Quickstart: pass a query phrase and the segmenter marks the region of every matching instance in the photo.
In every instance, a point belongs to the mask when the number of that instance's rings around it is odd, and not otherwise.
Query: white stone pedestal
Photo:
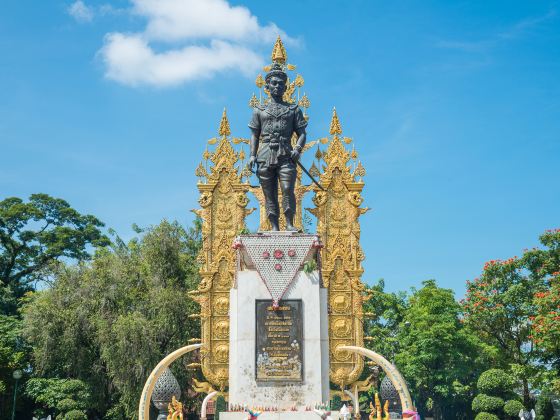
[[[264,412],[258,416],[258,420],[320,420],[319,415],[312,411],[297,411],[295,412],[289,411],[279,412]],[[220,412],[220,420],[246,420],[248,417],[248,413],[244,412]],[[333,420],[338,420],[340,417],[338,412],[331,412],[330,418]]]
[[[311,406],[329,400],[329,357],[328,336],[327,291],[321,285],[318,271],[307,273],[299,271],[282,300],[302,299],[303,327],[303,377],[301,381],[286,383],[256,382],[256,300],[271,299],[271,295],[255,269],[243,265],[243,269],[238,272],[236,284],[230,291],[230,341],[229,364],[229,404],[238,404],[253,407],[272,406],[287,410],[294,406],[300,407]],[[283,416],[278,412],[265,412],[258,419],[276,419],[288,415],[292,418],[308,418],[319,417],[312,412],[299,411],[295,412],[286,411]],[[223,413],[219,415],[230,420],[246,418],[247,413]],[[315,258],[316,250],[312,250],[307,258]],[[295,233],[290,240],[297,241],[299,236]]]

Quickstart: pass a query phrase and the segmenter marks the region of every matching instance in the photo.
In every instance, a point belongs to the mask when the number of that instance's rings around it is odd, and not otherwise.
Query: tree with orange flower
[[[520,258],[516,256],[505,260],[490,260],[484,266],[481,276],[468,283],[466,297],[462,301],[465,322],[478,332],[479,336],[490,346],[496,349],[495,358],[499,366],[512,371],[522,385],[523,397],[526,407],[531,404],[531,386],[542,386],[551,369],[558,369],[559,356],[558,347],[559,327],[553,323],[558,323],[558,282],[557,278],[560,271],[560,230],[549,230],[539,237],[544,249],[536,248],[525,250]]]

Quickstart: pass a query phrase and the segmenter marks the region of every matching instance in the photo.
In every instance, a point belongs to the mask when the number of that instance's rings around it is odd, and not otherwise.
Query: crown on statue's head
[[[286,70],[295,70],[295,66],[287,63],[287,53],[280,36],[278,36],[272,50],[271,57],[272,65],[265,66],[264,69],[267,73],[266,80],[273,75],[269,74],[275,72],[279,74],[281,72],[286,74]]]

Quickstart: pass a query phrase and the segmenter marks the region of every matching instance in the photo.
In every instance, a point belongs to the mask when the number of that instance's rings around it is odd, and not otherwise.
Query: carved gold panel
[[[364,257],[360,244],[360,233],[359,216],[368,210],[360,207],[363,201],[360,194],[364,184],[360,179],[365,173],[361,164],[355,164],[352,171],[352,162],[357,156],[356,151],[348,152],[343,143],[352,142],[347,138],[341,136],[342,132],[336,111],[333,111],[330,132],[332,136],[328,148],[322,156],[324,161],[323,170],[320,176],[320,182],[326,191],[314,187],[315,195],[313,201],[316,207],[310,210],[317,218],[317,232],[322,239],[324,246],[321,253],[322,261],[322,274],[324,286],[328,288],[329,320],[330,380],[341,388],[355,383],[359,379],[364,367],[363,358],[339,349],[345,345],[363,346],[363,293],[364,287],[360,280],[363,270],[361,263]]]
[[[232,248],[233,240],[245,226],[245,218],[252,210],[247,209],[249,184],[241,182],[240,170],[235,166],[240,161],[239,153],[235,152],[228,136],[230,135],[229,123],[224,110],[219,131],[221,137],[214,153],[204,152],[211,163],[209,170],[200,165],[197,174],[201,180],[198,185],[200,193],[199,202],[201,208],[194,211],[202,220],[202,248],[197,259],[200,265],[201,280],[195,298],[201,306],[200,316],[201,320],[201,366],[204,377],[211,384],[222,390],[227,386],[229,373],[228,359],[229,351],[229,293],[234,281],[236,266],[235,252]]]

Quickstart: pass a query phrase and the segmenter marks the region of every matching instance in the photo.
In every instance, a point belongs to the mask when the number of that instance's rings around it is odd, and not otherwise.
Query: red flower
[[[276,264],[275,264],[274,268],[276,269],[274,270],[281,271],[282,269],[282,265],[278,263]]]
[[[288,251],[288,255],[291,257],[295,257],[296,253],[295,250],[291,249]]]
[[[283,251],[279,249],[276,249],[274,252],[274,257],[277,259],[282,259],[284,255]]]
[[[262,256],[264,259],[268,259],[270,257],[270,253],[268,251],[264,251],[262,254]]]

